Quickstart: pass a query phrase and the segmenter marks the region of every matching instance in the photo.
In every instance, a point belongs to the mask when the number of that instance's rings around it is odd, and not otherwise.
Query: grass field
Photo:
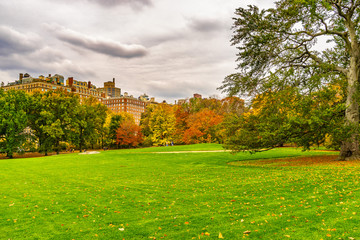
[[[242,153],[235,155],[225,152],[187,152],[200,151],[222,150],[221,145],[211,144],[165,147],[129,150],[107,151],[92,155],[69,154],[42,158],[33,158],[6,160],[0,160],[0,239],[180,239],[354,239],[360,239],[360,166],[358,162],[335,163],[331,160],[316,164],[318,158],[312,159],[306,164],[292,164],[299,160],[293,157],[308,156],[333,155],[337,152],[316,151],[306,152],[290,148],[277,149],[253,155]]]

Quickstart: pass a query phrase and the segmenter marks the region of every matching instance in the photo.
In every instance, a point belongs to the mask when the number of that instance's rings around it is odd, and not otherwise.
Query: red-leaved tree
[[[117,129],[116,140],[117,145],[121,147],[135,147],[142,143],[143,139],[142,135],[141,128],[132,121],[130,120],[126,120],[121,123],[119,128]]]
[[[223,120],[223,116],[215,113],[214,111],[207,109],[203,109],[196,113],[191,115],[188,119],[188,129],[185,130],[183,137],[183,141],[187,144],[201,143],[208,142],[220,142],[220,125]]]

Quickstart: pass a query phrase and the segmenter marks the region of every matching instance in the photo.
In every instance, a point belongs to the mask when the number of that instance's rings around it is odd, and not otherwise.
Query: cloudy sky
[[[57,74],[83,81],[90,81],[98,87],[103,86],[103,82],[116,78],[116,86],[136,97],[144,93],[154,97],[159,101],[165,100],[172,102],[177,99],[190,97],[194,93],[199,93],[206,97],[214,95],[223,96],[217,90],[225,76],[235,71],[236,48],[230,45],[232,19],[236,8],[253,4],[264,8],[272,6],[272,1],[264,0],[87,0],[0,0],[0,81],[7,83],[18,79],[19,73],[28,73],[35,78],[40,75]]]

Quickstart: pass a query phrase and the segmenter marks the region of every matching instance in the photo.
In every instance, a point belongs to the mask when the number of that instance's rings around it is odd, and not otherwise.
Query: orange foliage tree
[[[205,99],[193,98],[189,99],[186,103],[177,106],[175,112],[176,122],[175,126],[176,128],[175,141],[178,143],[183,143],[187,144],[191,143],[214,142],[223,142],[224,140],[225,129],[223,125],[223,121],[228,115],[239,116],[243,114],[245,107],[244,100],[237,97],[228,97],[221,100],[214,98]]]
[[[184,143],[189,144],[208,142],[208,143],[213,142],[221,142],[220,135],[221,129],[220,125],[223,120],[223,116],[215,113],[214,111],[207,109],[203,109],[198,112],[191,115],[188,119],[187,124],[188,128],[185,131],[182,139]]]
[[[149,105],[146,110],[142,115],[141,124],[142,130],[145,137],[145,142],[154,145],[164,145],[170,142],[177,144],[210,143],[224,143],[225,129],[222,121],[229,115],[235,116],[242,115],[245,109],[244,100],[237,97],[228,97],[222,100],[214,98],[203,99],[199,98],[192,98],[181,104],[173,106],[165,104],[153,105]]]
[[[141,128],[132,121],[128,119],[121,123],[119,128],[117,129],[116,134],[116,142],[118,146],[125,147],[135,147],[142,143],[143,139],[142,135]]]

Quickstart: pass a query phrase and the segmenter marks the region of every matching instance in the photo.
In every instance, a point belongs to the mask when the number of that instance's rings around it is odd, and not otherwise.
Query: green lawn
[[[68,154],[43,158],[4,160],[0,160],[0,239],[162,239],[217,239],[221,236],[225,239],[352,239],[360,239],[360,193],[359,188],[360,164],[356,163],[337,165],[326,164],[303,167],[282,167],[271,165],[244,165],[240,163],[253,162],[257,159],[267,159],[311,155],[338,154],[333,152],[305,152],[290,148],[277,149],[253,155],[242,153],[235,155],[224,152],[198,152],[190,153],[185,151],[200,151],[221,150],[222,146],[214,144],[202,144],[200,145],[165,147],[129,150],[107,151],[92,155]],[[243,161],[235,166],[226,164],[234,161]],[[184,153],[168,153],[174,151]]]

